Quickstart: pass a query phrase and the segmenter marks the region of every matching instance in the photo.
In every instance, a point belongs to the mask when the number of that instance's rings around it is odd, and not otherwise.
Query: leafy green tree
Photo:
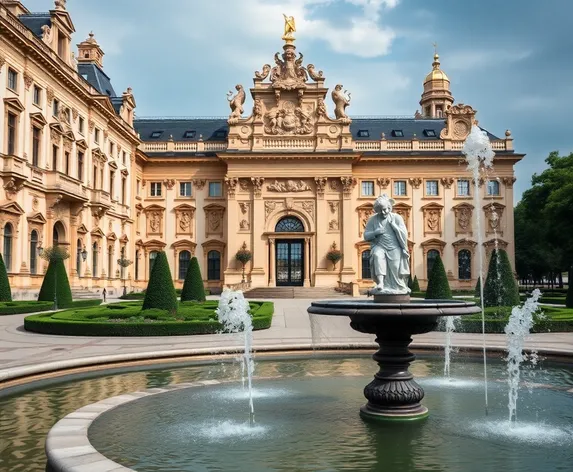
[[[488,268],[488,273],[484,288],[484,307],[501,306],[515,306],[520,303],[518,287],[514,276],[508,256],[505,250],[501,249],[493,249]]]
[[[188,269],[181,294],[181,301],[197,301],[202,302],[206,300],[206,298],[203,281],[198,261],[196,257],[193,257],[190,262],[190,265]]]
[[[0,253],[0,302],[8,302],[12,301],[11,290],[8,277],[7,272],[3,258]]]
[[[141,310],[154,309],[166,310],[174,315],[177,311],[178,304],[177,297],[167,259],[165,252],[162,251],[157,254],[150,276],[143,305]]]
[[[440,256],[438,255],[435,259],[431,271],[426,292],[426,299],[452,299],[452,293],[449,284],[444,266]]]
[[[420,287],[419,282],[417,276],[414,276],[414,277],[411,288],[412,292],[420,292]]]

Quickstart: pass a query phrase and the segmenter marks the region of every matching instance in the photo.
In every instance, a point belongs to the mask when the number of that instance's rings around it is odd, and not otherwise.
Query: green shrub
[[[481,299],[481,276],[479,276],[476,284],[475,291],[475,297],[479,299]]]
[[[430,275],[426,292],[426,299],[449,299],[453,298],[445,270],[440,256],[439,255],[435,258]]]
[[[53,302],[22,301],[15,301],[11,302],[0,302],[0,315],[25,314],[29,313],[33,313],[52,310],[53,306]]]
[[[8,277],[7,272],[3,258],[0,253],[0,302],[8,302],[12,301],[11,290]]]
[[[57,294],[57,307],[67,307],[72,305],[72,295],[65,267],[63,260],[55,259],[49,262],[48,268],[44,276],[43,282],[38,297],[38,301],[54,301],[54,295]]]
[[[565,301],[565,306],[568,308],[573,308],[573,270],[572,268],[569,272],[568,279],[568,288]]]
[[[412,292],[420,292],[420,288],[419,283],[417,276],[414,276],[413,283],[412,281],[412,286],[411,288]]]
[[[190,262],[190,265],[188,269],[181,294],[181,301],[197,301],[201,302],[206,300],[204,286],[198,261],[196,257],[193,257]]]
[[[488,307],[497,306],[516,306],[520,303],[518,287],[513,275],[511,266],[506,251],[502,249],[494,249],[490,259],[487,278],[484,287],[484,306]]]
[[[162,251],[157,254],[151,274],[143,304],[143,310],[154,308],[166,310],[171,313],[175,313],[177,310],[178,301],[167,259],[165,252]]]

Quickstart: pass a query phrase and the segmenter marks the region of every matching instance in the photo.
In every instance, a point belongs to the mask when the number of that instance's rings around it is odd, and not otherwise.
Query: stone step
[[[258,287],[245,292],[245,297],[252,299],[258,298],[267,299],[275,298],[276,299],[290,299],[299,298],[318,299],[327,298],[348,297],[348,295],[335,291],[334,288],[324,287]]]

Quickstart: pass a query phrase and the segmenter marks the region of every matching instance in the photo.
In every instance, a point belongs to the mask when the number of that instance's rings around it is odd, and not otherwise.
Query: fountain
[[[410,301],[407,279],[410,273],[407,243],[407,231],[400,215],[392,212],[393,199],[384,194],[378,198],[374,204],[375,214],[368,220],[364,233],[365,240],[371,243],[371,274],[376,286],[371,292],[375,300],[337,301],[327,301],[313,302],[307,311],[312,314],[346,316],[350,317],[350,325],[354,330],[364,333],[376,334],[376,341],[381,348],[372,356],[380,368],[373,381],[364,388],[364,395],[368,401],[360,410],[362,416],[369,419],[384,420],[415,420],[425,418],[429,410],[421,404],[425,392],[415,381],[408,369],[415,356],[408,348],[414,334],[422,334],[435,330],[440,316],[458,316],[474,314],[482,311],[474,303],[450,300],[426,300],[422,302]]]

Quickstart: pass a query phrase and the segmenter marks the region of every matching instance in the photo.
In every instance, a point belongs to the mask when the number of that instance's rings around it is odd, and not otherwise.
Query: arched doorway
[[[66,242],[65,228],[61,221],[57,221],[54,225],[53,230],[53,246],[57,246],[61,244]]]
[[[286,239],[280,239],[280,235],[277,235],[275,256],[276,282],[276,286],[302,286],[304,282],[304,263],[305,259],[304,252],[304,239],[292,238]],[[305,229],[303,223],[297,218],[293,216],[287,216],[280,219],[276,225],[275,229],[275,233],[304,233]]]

